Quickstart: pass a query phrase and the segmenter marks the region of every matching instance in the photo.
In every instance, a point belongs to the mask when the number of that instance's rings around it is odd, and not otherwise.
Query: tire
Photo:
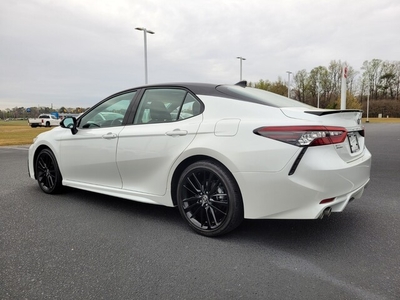
[[[62,188],[62,177],[58,166],[57,161],[52,151],[48,149],[42,149],[38,155],[35,162],[35,174],[39,185],[43,192],[50,194],[55,194],[61,192]]]
[[[193,163],[186,168],[181,175],[178,183],[177,192],[177,205],[182,216],[193,230],[202,235],[212,237],[226,234],[240,225],[244,217],[242,197],[237,184],[235,180],[229,171],[221,165],[211,160],[206,160]]]
[[[47,121],[45,127],[50,127],[50,122]]]

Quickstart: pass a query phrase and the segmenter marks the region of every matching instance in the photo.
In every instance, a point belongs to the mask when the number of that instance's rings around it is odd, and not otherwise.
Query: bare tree
[[[301,102],[306,102],[306,98],[308,91],[309,87],[308,86],[308,75],[307,71],[304,69],[295,74],[294,77],[295,89],[295,95],[296,93],[295,99],[296,99]]]

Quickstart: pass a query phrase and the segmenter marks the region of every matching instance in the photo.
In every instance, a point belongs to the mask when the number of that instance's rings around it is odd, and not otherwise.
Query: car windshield
[[[250,87],[232,86],[223,85],[216,88],[220,91],[226,94],[234,96],[238,98],[247,100],[252,102],[261,103],[266,105],[280,108],[287,107],[304,107],[310,109],[315,108],[313,107],[298,101],[270,92],[260,89]]]

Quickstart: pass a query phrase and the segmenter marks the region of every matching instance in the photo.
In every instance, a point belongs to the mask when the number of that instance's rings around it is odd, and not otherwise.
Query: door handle
[[[185,130],[175,129],[173,131],[169,131],[165,133],[169,136],[184,136],[188,134],[189,133]]]
[[[117,138],[117,134],[110,132],[108,133],[103,135],[102,138],[105,139],[113,139]]]

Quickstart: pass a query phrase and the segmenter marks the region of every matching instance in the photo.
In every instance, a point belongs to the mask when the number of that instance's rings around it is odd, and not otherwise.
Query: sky
[[[89,107],[110,95],[122,90],[145,84],[144,51],[144,33],[134,29],[141,26],[156,33],[147,35],[148,84],[174,82],[237,83],[240,79],[240,57],[246,58],[242,63],[242,79],[252,82],[263,80],[276,81],[280,78],[287,80],[287,70],[295,73],[304,69],[308,72],[319,66],[328,66],[332,60],[346,62],[356,70],[360,70],[364,61],[375,59],[394,61],[400,60],[400,0],[338,0],[332,1],[314,0],[111,0],[0,0],[0,109],[19,107],[49,106],[54,108],[67,107]]]

